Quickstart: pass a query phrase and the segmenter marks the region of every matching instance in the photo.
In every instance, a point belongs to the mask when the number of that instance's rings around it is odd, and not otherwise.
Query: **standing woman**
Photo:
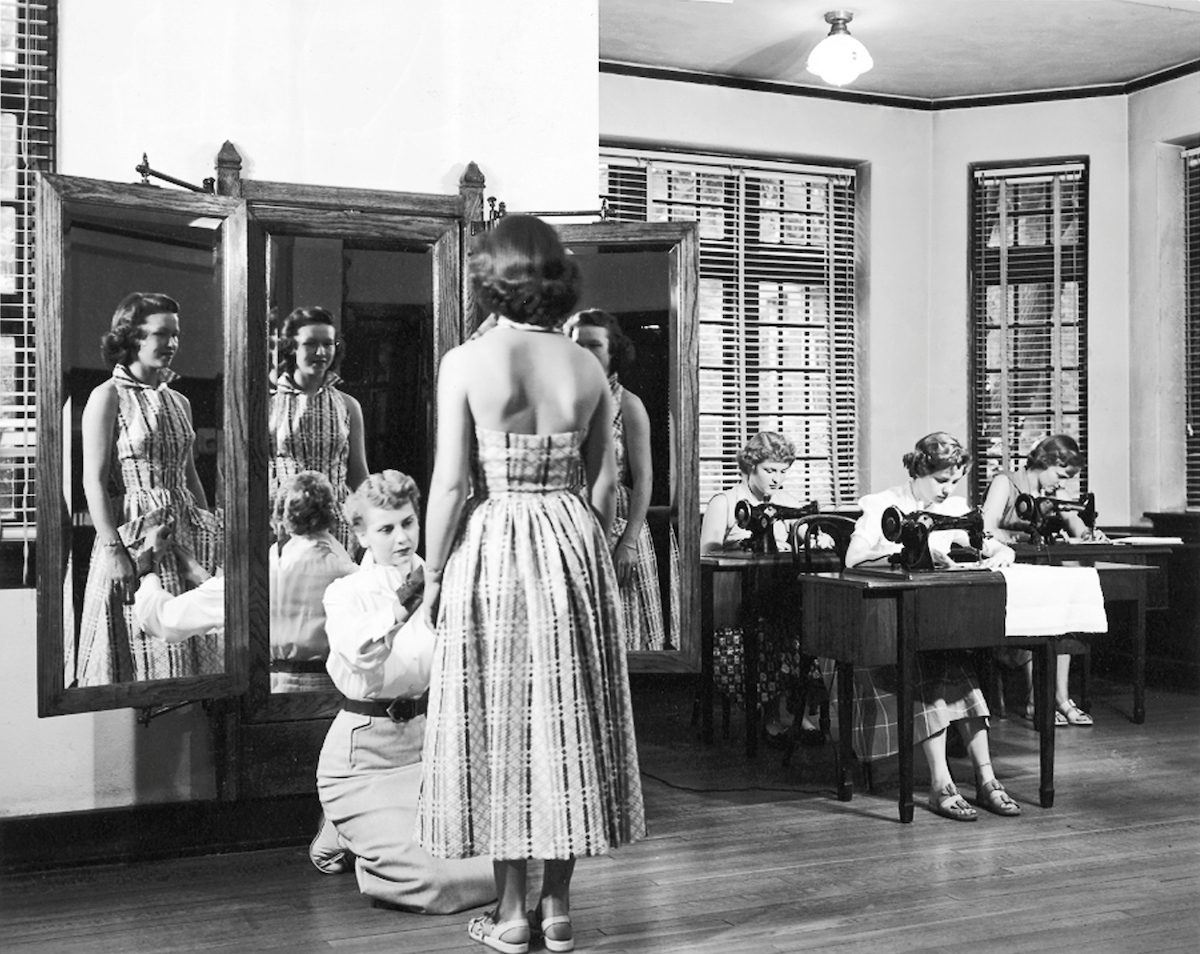
[[[642,837],[645,829],[617,581],[608,547],[615,493],[611,395],[601,367],[557,330],[578,299],[578,270],[551,227],[531,216],[509,216],[484,236],[470,263],[476,298],[497,317],[495,329],[448,352],[440,365],[437,402],[437,449],[427,514],[426,600],[438,621],[419,813],[420,842],[435,857],[493,856],[498,899],[497,909],[470,922],[469,935],[494,950],[524,954],[535,929],[551,952],[573,950],[569,891],[576,855],[599,855]],[[545,860],[540,897],[526,905],[527,860]]]
[[[341,380],[335,369],[340,346],[332,314],[321,307],[300,307],[291,312],[283,324],[279,338],[277,377],[270,401],[269,428],[272,444],[270,487],[272,502],[280,486],[299,472],[312,470],[326,474],[333,486],[336,498],[337,526],[333,533],[352,556],[360,552],[356,537],[340,511],[349,493],[367,476],[362,409],[358,400],[335,387]]]
[[[641,399],[620,384],[620,375],[631,367],[635,354],[634,346],[612,314],[596,309],[579,312],[566,325],[571,338],[597,358],[608,377],[614,412],[612,427],[617,476],[615,516],[610,541],[622,599],[626,644],[629,650],[662,650],[666,644],[657,560],[647,520],[653,481],[649,418]]]
[[[193,458],[194,433],[190,402],[168,385],[177,376],[169,367],[180,347],[179,303],[163,293],[133,292],[121,301],[101,342],[102,354],[113,375],[91,392],[82,416],[83,488],[96,535],[88,576],[74,677],[81,688],[118,682],[218,673],[224,670],[223,638],[208,634],[173,646],[147,636],[131,607],[139,578],[128,548],[139,543],[153,525],[174,521],[174,539],[212,573],[223,559],[222,525],[209,507]],[[173,560],[165,562],[161,571],[162,587],[174,595],[185,589]]]

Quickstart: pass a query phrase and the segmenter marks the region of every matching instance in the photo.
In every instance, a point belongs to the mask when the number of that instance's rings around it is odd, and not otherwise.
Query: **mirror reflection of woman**
[[[614,411],[612,427],[617,470],[616,509],[610,541],[613,547],[613,561],[621,591],[627,648],[631,650],[662,650],[665,644],[664,622],[656,554],[646,519],[650,503],[653,479],[649,418],[641,399],[619,383],[621,373],[628,371],[634,358],[634,345],[624,333],[615,317],[603,310],[593,309],[579,312],[568,321],[565,329],[573,339],[597,358],[608,377]]]
[[[173,519],[175,539],[211,573],[222,560],[223,535],[219,519],[211,512],[193,460],[194,433],[190,402],[168,385],[177,375],[169,368],[180,346],[179,304],[164,293],[132,292],[117,306],[109,331],[101,339],[102,354],[113,375],[91,392],[82,416],[83,488],[96,535],[87,581],[74,674],[68,658],[68,681],[73,675],[80,687],[222,672],[224,668],[223,640],[217,635],[201,636],[178,645],[168,645],[147,635],[131,610],[139,578],[129,549],[139,544],[151,526]],[[161,574],[162,587],[176,595],[185,588],[173,561],[165,561]]]
[[[332,313],[320,307],[299,307],[289,314],[280,332],[277,378],[270,397],[269,432],[272,443],[270,489],[273,500],[278,488],[293,475],[307,470],[318,471],[329,477],[337,499],[337,526],[333,533],[352,555],[360,549],[352,531],[341,514],[341,508],[349,494],[367,476],[362,409],[357,399],[336,388],[341,379],[336,372],[339,343]]]

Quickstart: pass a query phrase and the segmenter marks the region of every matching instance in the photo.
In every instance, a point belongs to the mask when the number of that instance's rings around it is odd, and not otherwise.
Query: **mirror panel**
[[[368,208],[359,211],[324,209],[330,190],[321,190],[314,208],[305,206],[304,189],[296,190],[288,204],[256,204],[249,180],[242,191],[249,199],[252,257],[261,255],[261,285],[252,278],[250,313],[264,315],[260,333],[265,344],[262,378],[263,405],[252,440],[263,462],[253,498],[262,514],[271,511],[278,489],[300,470],[317,470],[331,479],[339,523],[330,533],[353,561],[363,556],[355,535],[340,517],[341,504],[358,474],[396,468],[414,477],[423,491],[428,486],[433,456],[435,371],[442,353],[462,338],[461,284],[462,248],[458,199],[442,199],[445,217],[431,216],[427,204],[406,213],[394,194],[379,194],[380,211],[371,208],[371,194],[356,192],[346,198]],[[271,608],[260,629],[252,633],[251,718],[260,722],[334,715],[341,700],[324,669],[328,643],[306,621],[314,612],[322,619],[318,575],[345,573],[345,562],[331,557],[328,543],[320,560],[306,561],[316,537],[291,539],[263,521],[263,534],[252,537],[253,560],[266,568],[264,601]],[[313,367],[295,347],[290,359],[276,341],[293,309],[314,306],[327,310],[334,320],[329,337],[338,343],[337,363],[314,378]],[[362,464],[355,466],[354,419],[361,414]],[[332,370],[341,380],[326,388]],[[307,335],[302,329],[295,342],[301,346]]]
[[[212,574],[225,564],[225,509],[233,497],[227,463],[228,342],[244,313],[244,212],[236,200],[44,174],[39,181],[38,264],[38,485],[39,713],[45,715],[129,706],[151,706],[233,694],[245,686],[245,669],[237,665],[237,634],[210,625],[172,641],[146,613],[126,604],[113,574],[147,546],[146,538],[160,522],[169,525],[173,542],[196,560],[190,572]],[[102,357],[101,338],[111,330],[116,305],[134,291],[164,293],[179,304],[177,317],[155,304],[134,321],[141,330],[120,341],[109,338],[110,354]],[[165,598],[188,589],[189,561],[169,546],[140,592],[158,587]],[[98,547],[98,523],[121,535],[122,547]],[[130,595],[140,586],[134,577],[127,586]]]
[[[636,359],[619,383],[641,399],[649,419],[653,479],[647,523],[653,545],[655,566],[645,571],[648,578],[658,577],[657,600],[642,598],[642,606],[662,611],[661,648],[656,625],[647,619],[628,640],[630,671],[697,671],[699,664],[699,518],[696,443],[697,408],[696,289],[698,270],[698,249],[694,224],[612,224],[558,226],[559,233],[580,264],[584,278],[579,310],[598,308],[615,316],[636,349]]]

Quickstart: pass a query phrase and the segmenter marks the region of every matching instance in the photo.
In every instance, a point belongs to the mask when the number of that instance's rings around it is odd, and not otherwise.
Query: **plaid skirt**
[[[924,652],[917,655],[913,703],[913,737],[915,745],[945,729],[953,722],[972,717],[988,718],[990,713],[977,681],[969,669],[970,662],[959,652]],[[860,761],[868,762],[892,756],[899,752],[897,692],[897,670],[895,666],[874,667],[856,667],[854,671],[853,731],[853,748]],[[836,690],[833,660],[820,660],[832,695]]]

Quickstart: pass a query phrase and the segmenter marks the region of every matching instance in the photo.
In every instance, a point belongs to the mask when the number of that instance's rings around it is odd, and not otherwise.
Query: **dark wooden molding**
[[[316,792],[299,795],[237,801],[194,801],[0,819],[0,873],[11,874],[70,867],[306,845],[315,833],[321,810]]]
[[[1200,71],[1200,59],[1127,82],[1084,87],[933,99],[892,95],[763,80],[729,75],[600,60],[600,73],[729,88],[791,96],[928,111],[1050,102],[1131,94]]]

